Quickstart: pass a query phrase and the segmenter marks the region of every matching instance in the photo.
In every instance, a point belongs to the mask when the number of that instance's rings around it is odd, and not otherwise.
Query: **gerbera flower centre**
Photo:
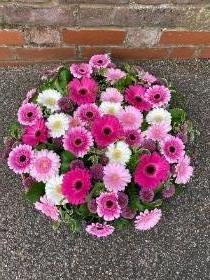
[[[75,186],[76,191],[77,190],[81,189],[83,185],[81,181],[76,181]]]
[[[54,98],[50,98],[50,97],[46,99],[46,104],[51,105],[49,106],[54,106],[56,104],[56,100]]]
[[[88,92],[89,91],[85,88],[81,88],[79,91],[80,95],[84,95],[83,96],[87,94]]]
[[[109,199],[106,203],[107,208],[111,208],[113,206],[113,202],[110,200]]]
[[[137,102],[141,102],[142,100],[143,99],[139,96],[136,96],[135,99]]]
[[[32,117],[33,115],[33,113],[32,112],[28,112],[27,115],[28,117]]]
[[[89,110],[86,114],[87,117],[91,119],[93,117],[93,113],[90,111]]]
[[[35,134],[36,137],[39,137],[41,135],[41,131],[39,130],[37,130]]]
[[[156,170],[156,169],[154,165],[148,165],[146,168],[146,172],[150,175],[154,175],[154,174]]]
[[[134,134],[130,134],[129,136],[130,140],[133,140],[133,142],[136,138]]]
[[[103,62],[100,58],[97,62],[100,66]]]
[[[21,161],[19,162],[24,162],[26,160],[26,156],[25,155],[21,155],[19,159]]]
[[[160,100],[160,94],[158,93],[154,95],[154,98],[158,100],[159,98]]]
[[[173,153],[176,151],[175,147],[174,146],[170,146],[169,149],[170,152]]]
[[[105,135],[110,135],[112,131],[111,130],[110,128],[106,127],[105,127],[103,131]]]
[[[75,140],[75,145],[79,146],[80,144],[81,146],[82,140],[79,138]]]

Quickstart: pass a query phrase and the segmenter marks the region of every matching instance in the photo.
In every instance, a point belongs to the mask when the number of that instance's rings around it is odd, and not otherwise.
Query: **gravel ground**
[[[0,238],[1,258],[1,272],[0,279],[5,280],[41,280],[74,279],[79,280],[88,279],[97,280],[104,279],[118,280],[154,279],[163,280],[170,279],[174,280],[209,279],[210,275],[206,265],[210,259],[208,250],[209,224],[209,154],[210,136],[209,132],[210,114],[210,66],[208,61],[146,61],[141,63],[144,68],[151,71],[160,76],[165,77],[174,82],[186,98],[186,106],[190,116],[198,122],[201,134],[194,151],[196,168],[193,180],[187,187],[187,191],[178,198],[170,203],[171,210],[165,213],[161,223],[152,231],[143,233],[130,230],[116,233],[106,240],[97,240],[88,236],[83,232],[72,236],[65,227],[54,233],[49,221],[40,215],[22,197],[20,180],[5,166],[0,169],[1,185],[1,234]],[[41,70],[47,67],[43,65],[0,69],[0,76],[1,142],[10,121],[15,119],[17,109],[26,91],[37,85]]]

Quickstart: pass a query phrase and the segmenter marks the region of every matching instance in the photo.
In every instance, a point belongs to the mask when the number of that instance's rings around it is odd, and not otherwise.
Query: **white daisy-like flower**
[[[152,110],[147,114],[146,119],[146,121],[150,124],[155,124],[162,123],[162,122],[166,123],[170,125],[171,123],[171,114],[166,110],[162,108],[156,108]]]
[[[106,101],[104,102],[102,102],[99,108],[100,108],[103,113],[106,114],[116,115],[115,116],[122,110],[121,104],[119,103],[112,102]]]
[[[118,142],[111,144],[107,147],[106,155],[111,163],[119,163],[124,165],[125,164],[129,161],[131,154],[131,150],[129,149],[129,145],[122,141],[118,141]]]
[[[47,182],[45,186],[45,190],[47,198],[52,201],[55,205],[63,205],[67,203],[67,201],[63,195],[61,189],[63,177],[63,175],[60,176],[58,175],[52,178],[48,181]]]
[[[60,109],[58,105],[58,100],[63,96],[59,92],[53,89],[49,89],[45,90],[38,94],[37,102],[43,106],[44,106],[49,109],[53,112],[58,110]]]
[[[54,114],[49,116],[48,121],[47,119],[46,126],[48,127],[49,131],[51,137],[56,138],[63,136],[68,129],[69,127],[69,118],[66,114],[62,113],[56,113]]]

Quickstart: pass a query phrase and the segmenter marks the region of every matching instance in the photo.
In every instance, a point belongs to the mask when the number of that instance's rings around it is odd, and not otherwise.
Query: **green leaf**
[[[183,193],[185,190],[186,192],[186,188],[182,185],[176,185],[175,190],[175,195],[179,195]]]
[[[132,223],[131,220],[129,220],[122,218],[118,218],[120,219],[115,220],[114,223],[113,223],[116,228],[117,229],[122,230],[127,228],[131,226]]]
[[[144,203],[146,209],[153,209],[161,206],[162,204],[162,200],[160,199],[156,199],[155,201],[148,203]]]
[[[177,108],[172,108],[174,109],[170,109],[170,111],[172,118],[172,124],[180,124],[184,122],[186,118],[186,113],[183,109]]]
[[[79,231],[81,227],[81,225],[80,221],[75,219],[71,217],[70,217],[68,222],[67,224],[70,231],[74,232],[74,233]]]
[[[52,229],[56,231],[57,229],[58,231],[59,226],[60,228],[61,222],[59,219],[58,221],[54,221],[52,227],[54,228]]]
[[[95,183],[95,184],[90,193],[90,197],[94,197],[99,195],[103,192],[105,191],[105,187],[103,183],[99,182]]]
[[[24,197],[28,200],[34,203],[35,202],[39,200],[39,198],[45,194],[45,184],[41,182],[37,183],[32,184],[32,185],[29,189],[29,190],[24,193]]]
[[[136,80],[135,76],[131,74],[127,74],[126,76],[115,83],[114,86],[120,91],[122,91],[130,85],[136,82]]]
[[[61,154],[61,165],[60,169],[61,173],[64,173],[69,170],[70,164],[70,163],[74,158],[74,157],[71,153],[67,151],[63,151]]]
[[[11,137],[17,139],[18,141],[21,137],[22,133],[21,125],[17,122],[13,122],[15,123],[12,123],[9,129],[9,133]]]
[[[88,209],[87,204],[81,204],[81,205],[74,208],[75,212],[84,219],[85,218],[87,218],[90,214],[89,210]]]
[[[129,205],[131,209],[142,212],[142,210],[143,212],[146,208],[141,202],[139,198],[138,192],[139,194],[138,186],[137,186],[133,183],[132,183],[128,185],[127,190],[129,198]]]

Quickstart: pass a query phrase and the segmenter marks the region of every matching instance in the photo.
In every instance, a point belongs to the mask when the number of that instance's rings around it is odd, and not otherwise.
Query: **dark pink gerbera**
[[[95,80],[88,78],[84,77],[80,80],[75,78],[70,82],[68,87],[69,89],[69,98],[74,102],[79,105],[87,103],[94,103],[96,99],[96,95],[98,90],[97,82],[96,84]]]
[[[132,105],[138,109],[142,112],[144,111],[148,111],[151,109],[151,105],[150,104],[145,98],[145,93],[146,89],[143,86],[139,85],[130,85],[125,91],[125,99],[128,103]]]
[[[47,142],[48,134],[48,129],[45,124],[45,121],[42,119],[40,119],[36,121],[34,125],[26,127],[23,135],[22,138],[23,143],[26,144],[33,146],[34,146],[40,143],[45,143]]]
[[[131,129],[133,130],[127,130],[125,133],[125,142],[129,145],[133,147],[138,147],[142,144],[144,140],[143,135],[140,130],[135,130]]]
[[[106,114],[101,117],[96,119],[93,123],[91,129],[92,134],[98,146],[105,147],[119,139],[123,136],[123,130],[121,125],[119,121],[115,116]]]
[[[155,85],[153,86],[148,88],[145,94],[145,96],[147,100],[152,106],[153,108],[155,107],[159,107],[165,105],[167,105],[169,102],[171,97],[170,90],[164,86],[162,85]]]
[[[134,179],[137,184],[144,189],[149,189],[153,190],[159,188],[160,184],[164,182],[168,179],[170,171],[170,166],[166,159],[158,154],[159,153],[154,153],[150,154],[145,154],[140,157],[140,161],[138,164],[134,174]]]
[[[75,113],[75,117],[77,117],[83,122],[87,124],[89,124],[93,122],[94,120],[100,116],[100,111],[97,105],[93,103],[94,104],[83,104],[77,108],[76,112]]]
[[[69,171],[65,174],[64,175],[62,185],[62,194],[67,198],[68,202],[74,205],[77,205],[85,203],[87,195],[91,187],[91,178],[88,170],[83,168],[77,168]]]

